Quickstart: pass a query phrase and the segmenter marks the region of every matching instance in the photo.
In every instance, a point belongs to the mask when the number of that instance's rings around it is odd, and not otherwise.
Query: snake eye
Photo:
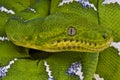
[[[76,29],[74,27],[70,27],[69,29],[68,27],[68,35],[73,36],[76,34]]]

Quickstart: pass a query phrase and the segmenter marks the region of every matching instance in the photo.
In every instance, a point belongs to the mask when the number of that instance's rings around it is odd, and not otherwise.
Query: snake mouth
[[[98,43],[92,42],[81,40],[76,40],[70,39],[66,40],[68,39],[59,40],[51,41],[51,42],[44,45],[42,49],[44,48],[44,51],[54,52],[67,51],[72,51],[87,52],[98,52],[102,51],[110,46],[110,45],[113,40],[112,36],[110,39],[109,39],[105,42],[100,42]]]

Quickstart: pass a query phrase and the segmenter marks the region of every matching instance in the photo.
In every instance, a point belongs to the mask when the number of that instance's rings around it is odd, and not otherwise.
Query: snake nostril
[[[103,35],[102,37],[105,39],[107,38]]]
[[[108,35],[109,34],[105,33],[101,36],[105,39],[106,39]]]

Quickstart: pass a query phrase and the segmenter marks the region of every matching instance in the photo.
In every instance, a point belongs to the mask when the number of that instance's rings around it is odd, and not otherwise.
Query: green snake
[[[96,5],[100,2],[96,0],[95,1],[91,0],[95,5],[97,7],[98,11],[96,11],[91,8],[84,8],[79,2],[75,2],[67,4],[65,4],[62,6],[58,6],[62,0],[42,0],[40,1],[38,0],[38,3],[34,1],[28,4],[28,5],[36,10],[36,12],[35,13],[31,12],[24,4],[24,8],[20,8],[21,10],[16,11],[16,14],[11,16],[7,21],[5,24],[5,30],[6,34],[10,41],[15,44],[15,45],[33,49],[35,49],[47,52],[53,52],[72,51],[83,52],[87,52],[90,57],[87,56],[88,60],[90,59],[91,61],[91,63],[98,60],[99,52],[101,52],[108,48],[113,40],[113,33],[112,29],[111,29],[105,25],[101,25],[102,20],[104,21],[104,19],[101,19],[100,21],[99,5]],[[91,66],[90,69],[86,70],[85,68],[85,71],[87,71],[91,70],[91,73],[88,73],[88,75],[85,75],[85,80],[91,80],[96,67],[97,63],[93,65],[89,65],[87,66]],[[87,65],[88,64],[86,62],[85,65]],[[14,8],[14,6],[11,7]],[[85,54],[84,58],[86,56]],[[94,57],[94,59],[91,58]]]
[[[8,37],[14,44],[25,47],[30,48],[46,51],[50,52],[65,51],[71,51],[90,52],[99,52],[107,48],[113,40],[112,35],[112,31],[93,22],[89,21],[83,17],[78,12],[78,14],[73,12],[75,11],[70,9],[67,10],[69,11],[52,11],[50,15],[44,18],[37,18],[29,19],[28,17],[28,21],[25,22],[26,18],[25,19],[18,15],[12,17],[7,23],[6,32]],[[60,9],[64,8],[64,5],[63,7],[59,7]],[[54,2],[53,4],[59,4]],[[20,13],[21,15],[23,14],[21,13]],[[76,4],[78,4],[77,2]],[[57,7],[56,5],[55,7]],[[68,6],[67,8],[69,8]],[[31,16],[30,18],[32,18]],[[80,23],[79,21],[80,19]],[[79,7],[78,8],[79,10]],[[76,8],[75,9],[76,11]]]

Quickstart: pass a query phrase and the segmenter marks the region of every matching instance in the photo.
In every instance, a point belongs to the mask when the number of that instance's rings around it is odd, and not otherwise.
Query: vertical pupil
[[[71,32],[72,35],[73,29],[71,29],[70,33]]]

